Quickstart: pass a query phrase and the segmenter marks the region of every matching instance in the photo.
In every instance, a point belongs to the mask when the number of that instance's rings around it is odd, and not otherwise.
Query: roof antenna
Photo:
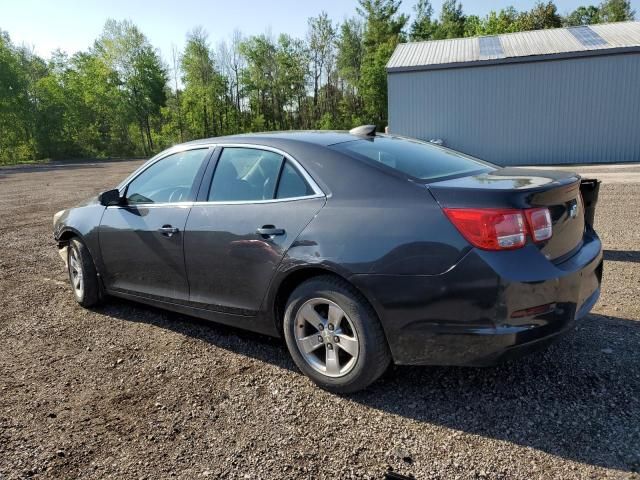
[[[353,135],[366,136],[375,136],[377,127],[376,125],[363,125],[350,129],[349,133]]]

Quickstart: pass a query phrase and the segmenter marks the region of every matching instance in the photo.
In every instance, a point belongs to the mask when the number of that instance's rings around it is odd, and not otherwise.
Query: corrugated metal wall
[[[442,138],[447,146],[502,165],[620,162],[640,161],[640,54],[629,54],[451,69],[392,73],[388,74],[390,132],[425,139]]]

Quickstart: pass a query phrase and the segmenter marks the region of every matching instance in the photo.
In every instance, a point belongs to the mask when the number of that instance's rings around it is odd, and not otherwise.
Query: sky
[[[270,30],[273,34],[286,33],[296,37],[304,37],[307,29],[307,18],[318,14],[324,9],[335,22],[355,14],[357,0],[153,0],[39,0],[0,0],[0,29],[8,32],[13,42],[31,47],[41,56],[48,58],[53,50],[58,48],[71,54],[88,48],[99,35],[107,18],[132,20],[160,51],[165,61],[169,61],[173,44],[182,49],[187,33],[197,26],[203,26],[208,32],[213,47],[222,39],[228,39],[236,28],[246,35],[260,34]],[[506,0],[497,3],[479,0],[462,0],[465,13],[483,15],[511,4],[518,10],[527,10],[533,6],[536,0]],[[600,1],[576,0],[556,0],[559,12],[565,14],[582,5]],[[416,0],[402,0],[401,11],[411,14]],[[640,0],[632,0],[632,6],[640,16]],[[432,0],[437,14],[442,1]]]

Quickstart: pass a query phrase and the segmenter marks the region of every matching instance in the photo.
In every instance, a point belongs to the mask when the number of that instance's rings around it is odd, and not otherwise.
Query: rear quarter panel
[[[327,203],[300,235],[288,251],[280,268],[285,270],[302,264],[323,265],[346,276],[354,274],[435,275],[448,270],[471,248],[446,217],[433,197],[425,186],[324,148],[311,151],[292,152],[327,193]]]

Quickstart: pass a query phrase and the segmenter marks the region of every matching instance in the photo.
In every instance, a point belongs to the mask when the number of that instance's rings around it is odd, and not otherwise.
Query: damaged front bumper
[[[65,265],[66,268],[68,268],[68,248],[70,248],[66,245],[62,245],[58,247],[58,252]]]

